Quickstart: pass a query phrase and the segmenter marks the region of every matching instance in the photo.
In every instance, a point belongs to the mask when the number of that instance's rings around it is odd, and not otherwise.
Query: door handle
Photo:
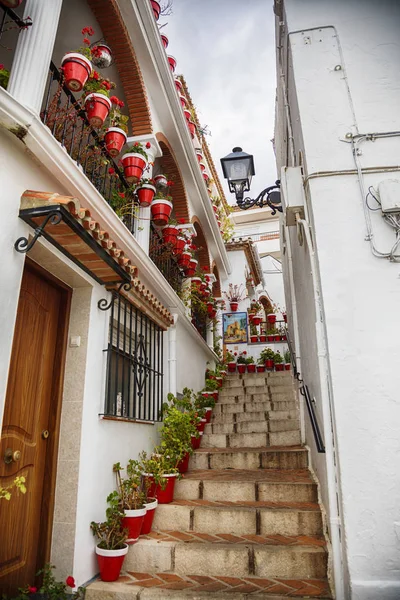
[[[7,448],[4,455],[4,461],[6,464],[10,464],[13,462],[17,462],[19,461],[21,456],[21,452],[18,450],[13,451],[11,448]]]

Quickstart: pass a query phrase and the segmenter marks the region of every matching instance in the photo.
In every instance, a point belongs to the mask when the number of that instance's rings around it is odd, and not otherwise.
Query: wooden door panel
[[[42,435],[54,418],[53,412],[57,410],[57,400],[54,396],[54,379],[53,370],[57,372],[57,353],[60,322],[60,309],[63,298],[63,291],[31,269],[25,269],[22,281],[12,351],[0,447],[0,485],[7,486],[18,474],[26,477],[27,494],[13,493],[10,501],[0,501],[0,592],[14,593],[16,588],[33,581],[36,570],[41,528],[40,520],[42,507],[46,457],[55,432],[51,430],[48,438]],[[20,459],[7,465],[3,458],[7,449],[20,452]]]

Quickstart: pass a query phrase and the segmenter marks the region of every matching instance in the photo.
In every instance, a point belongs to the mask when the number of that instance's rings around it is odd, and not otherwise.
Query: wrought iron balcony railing
[[[150,234],[150,243],[149,256],[174,290],[176,293],[180,292],[184,276],[181,272],[175,257],[164,243],[162,237],[155,227],[151,223]]]

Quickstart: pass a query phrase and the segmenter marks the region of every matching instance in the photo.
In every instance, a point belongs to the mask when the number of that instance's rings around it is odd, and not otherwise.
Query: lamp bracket
[[[271,215],[275,215],[277,211],[279,212],[283,212],[282,206],[278,206],[273,204],[270,199],[270,194],[275,190],[280,190],[280,180],[277,180],[274,185],[268,187],[261,191],[259,195],[254,199],[248,198],[250,197],[242,198],[236,196],[237,204],[241,210],[246,210],[255,206],[262,208],[266,206],[270,207],[272,211]]]

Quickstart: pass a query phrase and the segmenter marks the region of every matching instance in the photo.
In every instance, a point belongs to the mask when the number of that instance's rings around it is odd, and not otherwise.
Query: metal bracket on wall
[[[120,293],[122,289],[127,292],[131,290],[132,288],[132,283],[126,282],[122,282],[116,290],[112,290],[111,293],[111,298],[109,302],[106,298],[99,299],[98,304],[98,308],[103,311],[106,311],[110,309],[113,303],[115,297]]]
[[[50,222],[51,225],[55,225],[59,224],[62,219],[62,214],[57,211],[51,211],[45,218],[41,225],[35,229],[35,233],[30,243],[26,237],[21,237],[17,239],[14,245],[15,250],[20,253],[27,253],[34,245],[39,237],[41,237],[45,229],[46,225]]]

